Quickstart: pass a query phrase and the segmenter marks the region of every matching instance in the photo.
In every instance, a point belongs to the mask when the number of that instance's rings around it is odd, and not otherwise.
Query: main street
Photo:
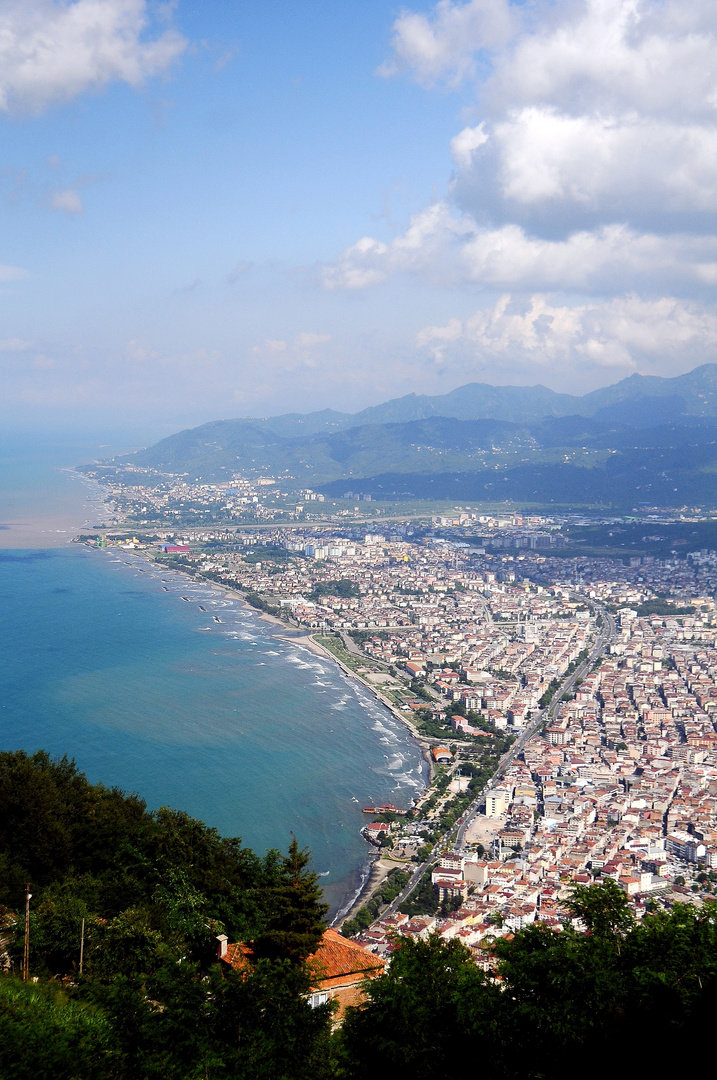
[[[434,866],[439,859],[435,853],[450,843],[458,851],[464,850],[466,830],[476,816],[487,789],[503,776],[507,768],[520,754],[528,741],[532,738],[542,725],[550,723],[555,717],[564,697],[571,694],[577,683],[591,671],[615,638],[616,626],[614,618],[602,605],[591,599],[580,596],[580,600],[587,603],[595,615],[599,630],[588,655],[574,671],[565,678],[555,691],[549,705],[543,710],[539,711],[499,761],[498,766],[490,780],[467,809],[460,823],[452,826],[435,844],[432,855],[413,870],[409,881],[402,891],[381,914],[381,918],[394,913],[414,889],[428,869]]]

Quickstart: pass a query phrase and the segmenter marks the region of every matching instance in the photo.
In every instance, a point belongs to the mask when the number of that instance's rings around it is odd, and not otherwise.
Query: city
[[[717,882],[717,554],[708,549],[655,556],[571,557],[556,517],[515,514],[491,515],[467,506],[430,518],[388,522],[380,534],[373,524],[266,526],[259,531],[209,521],[204,529],[141,531],[150,492],[111,491],[139,535],[107,530],[85,542],[142,551],[165,564],[231,589],[303,643],[337,661],[348,675],[361,681],[416,735],[432,765],[430,786],[412,807],[377,807],[363,831],[380,853],[369,888],[349,912],[343,928],[370,950],[388,956],[395,935],[456,937],[471,949],[479,965],[490,967],[494,940],[537,921],[558,929],[571,919],[566,903],[574,886],[612,878],[624,892],[635,915],[685,902],[700,906]]]

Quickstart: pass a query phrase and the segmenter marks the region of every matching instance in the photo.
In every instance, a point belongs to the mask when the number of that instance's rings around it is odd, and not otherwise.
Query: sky
[[[717,335],[717,7],[709,0],[480,0],[400,7],[382,0],[262,0],[262,4],[232,0],[0,0],[0,423],[38,430],[92,428],[140,431],[149,438],[212,419],[333,408],[351,412],[409,392],[438,394],[470,382],[533,385],[581,394],[634,373],[674,376],[715,359]]]

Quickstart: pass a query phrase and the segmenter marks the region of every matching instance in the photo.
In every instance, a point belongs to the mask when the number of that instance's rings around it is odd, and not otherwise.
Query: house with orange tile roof
[[[307,961],[315,976],[308,1002],[314,1007],[336,1000],[338,1006],[332,1017],[334,1026],[342,1023],[347,1007],[361,1004],[365,999],[362,983],[366,980],[382,974],[385,968],[385,961],[355,941],[345,938],[334,929],[326,929],[317,950]],[[228,944],[225,934],[218,938],[218,955],[220,960],[237,970],[246,970],[253,961],[253,953],[250,945],[244,943]]]

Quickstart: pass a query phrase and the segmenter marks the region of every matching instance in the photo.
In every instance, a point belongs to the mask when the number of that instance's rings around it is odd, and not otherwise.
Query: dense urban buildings
[[[395,873],[407,872],[369,918],[347,924],[361,943],[380,954],[389,952],[393,934],[458,936],[484,965],[491,940],[537,921],[559,928],[571,918],[566,905],[572,886],[612,878],[626,894],[637,917],[653,906],[687,900],[700,905],[717,880],[717,554],[709,549],[669,552],[666,557],[622,553],[578,556],[567,548],[559,517],[486,514],[464,507],[426,519],[344,526],[320,519],[254,531],[214,519],[220,495],[224,514],[231,511],[227,493],[204,485],[210,513],[206,528],[142,530],[139,523],[151,504],[159,512],[165,493],[124,488],[114,492],[115,506],[140,535],[109,531],[89,540],[145,550],[185,570],[237,590],[258,607],[305,633],[305,641],[330,653],[352,675],[364,681],[420,737],[437,771],[427,793],[411,808],[377,808],[365,831]],[[263,490],[234,481],[234,499],[249,500],[258,522],[272,486],[268,477]],[[476,791],[469,778],[488,762],[494,775]],[[196,510],[202,493],[190,492]]]

